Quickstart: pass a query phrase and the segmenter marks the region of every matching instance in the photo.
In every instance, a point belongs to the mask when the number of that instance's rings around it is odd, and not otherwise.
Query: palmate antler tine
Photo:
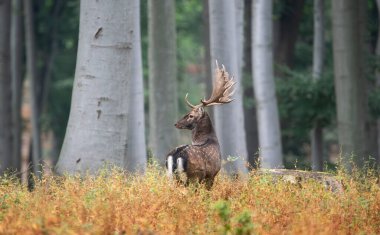
[[[201,101],[204,106],[210,106],[220,104],[228,103],[232,101],[233,99],[231,98],[234,92],[233,87],[236,83],[233,79],[233,77],[230,78],[228,73],[225,69],[225,67],[222,63],[222,68],[219,68],[217,61],[216,62],[216,73],[213,85],[213,90],[211,96],[208,100],[202,99]]]
[[[232,82],[232,83],[227,86],[226,86],[225,90],[223,94],[223,97],[231,97],[234,93],[237,90],[233,87],[236,83],[237,82]]]

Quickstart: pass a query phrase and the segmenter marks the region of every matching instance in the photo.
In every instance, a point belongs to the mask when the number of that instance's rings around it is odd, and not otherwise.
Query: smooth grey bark
[[[202,13],[202,17],[203,33],[202,31],[203,39],[203,43],[205,48],[204,63],[204,76],[206,89],[206,94],[211,94],[212,92],[213,81],[209,78],[213,76],[213,74],[211,60],[210,36],[209,5],[209,0],[204,0],[206,1],[202,1],[203,10]],[[210,118],[214,123],[214,116],[213,109],[209,109],[208,112]]]
[[[149,128],[150,132],[149,139],[149,144],[155,157],[162,166],[164,163],[167,152],[178,144],[178,131],[173,127],[178,118],[177,83],[176,73],[177,68],[176,55],[176,42],[175,19],[175,0],[155,0],[153,1],[148,1],[148,26],[149,46],[148,50],[149,70]]]
[[[11,107],[11,85],[10,62],[10,13],[11,7],[10,0],[5,0],[0,2],[0,70],[0,175],[8,168],[12,166],[12,130],[11,126],[12,122]]]
[[[234,0],[235,4],[236,34],[236,43],[237,43],[236,47],[237,51],[238,67],[238,71],[236,75],[237,77],[242,78],[243,74],[242,70],[244,65],[244,58],[243,60],[244,54],[244,40],[245,42],[244,35],[244,0]]]
[[[313,66],[312,70],[313,80],[316,81],[320,79],[323,71],[324,51],[324,21],[325,23],[324,14],[324,0],[314,0],[314,26],[313,49]],[[312,170],[317,171],[323,171],[323,129],[317,122],[311,131],[311,150]]]
[[[247,148],[245,138],[244,116],[243,109],[242,88],[241,77],[239,77],[239,60],[238,55],[236,29],[235,2],[228,0],[210,0],[209,3],[211,55],[212,65],[215,66],[216,59],[220,64],[224,64],[228,72],[234,76],[237,82],[235,86],[236,91],[234,95],[234,101],[227,105],[222,105],[214,108],[215,124],[216,132],[221,146],[222,156],[228,160],[228,156],[241,157],[230,164],[224,165],[228,173],[234,172],[243,174],[247,173],[246,163],[247,159]]]
[[[377,119],[377,164],[380,165],[380,119]],[[379,61],[380,55],[380,24],[378,24],[378,33],[377,40],[376,49],[375,53]],[[376,85],[379,89],[380,85],[380,70],[379,66],[376,70]],[[379,20],[380,18],[380,0],[376,0],[378,12]]]
[[[323,128],[317,123],[313,128],[310,133],[311,137],[311,151],[312,169],[314,171],[322,171],[323,169]]]
[[[370,82],[368,78],[373,74],[369,74],[370,69],[368,61],[370,61],[370,50],[372,50],[370,39],[370,32],[368,28],[368,22],[369,4],[365,1],[358,1],[358,17],[359,39],[359,43],[360,47],[359,51],[360,59],[360,72],[362,79],[360,83],[358,88],[360,91],[361,100],[363,101],[363,105],[362,109],[363,113],[359,114],[360,119],[364,121],[364,146],[363,153],[360,157],[360,164],[369,161],[369,157],[375,153],[374,149],[374,145],[376,144],[374,135],[376,135],[375,130],[376,122],[371,118],[369,113],[368,98],[368,94],[373,84],[369,85]]]
[[[40,176],[41,171],[40,160],[42,156],[41,147],[40,125],[39,121],[40,113],[38,102],[37,78],[36,63],[35,33],[34,28],[34,14],[32,6],[33,2],[32,0],[24,0],[24,16],[25,38],[26,45],[27,77],[30,81],[30,92],[31,114],[32,138],[32,152],[33,172],[36,176]]]
[[[144,158],[147,156],[129,156],[129,154],[138,152],[129,145],[139,142],[128,138],[141,135],[144,129],[137,127],[132,129],[129,125],[135,124],[134,115],[142,109],[130,106],[142,104],[140,102],[132,103],[131,86],[136,85],[135,89],[141,89],[140,82],[141,71],[137,71],[139,66],[138,57],[140,49],[138,24],[139,0],[127,1],[120,0],[108,1],[102,1],[82,0],[80,7],[80,22],[78,51],[70,115],[62,149],[56,169],[59,174],[68,173],[93,174],[108,165],[126,166],[130,171],[145,166],[145,161],[141,160],[144,166],[133,165],[141,161],[136,158]]]
[[[21,170],[21,136],[22,126],[21,111],[22,89],[22,58],[23,54],[22,49],[23,42],[22,25],[22,0],[12,0],[11,21],[11,40],[10,44],[11,54],[11,73],[12,85],[11,84],[12,101],[12,166],[14,169]]]
[[[143,74],[141,48],[140,12],[140,5],[139,1],[134,1],[133,5],[131,5],[132,10],[134,13],[134,17],[132,21],[134,31],[132,37],[134,48],[132,57],[131,76],[133,82],[128,87],[129,99],[128,120],[128,140],[127,157],[124,161],[124,168],[131,172],[145,173],[147,162],[146,144],[145,135],[144,99]]]
[[[256,113],[256,109],[254,103],[254,97],[252,77],[253,76],[252,57],[252,16],[252,0],[245,0],[244,7],[244,23],[245,21],[244,30],[244,60],[243,73],[244,95],[244,115],[246,134],[246,138],[248,154],[248,158],[250,165],[255,168],[257,167],[258,159],[258,131]]]
[[[351,159],[358,165],[362,165],[362,158],[365,152],[365,119],[363,116],[366,104],[363,86],[365,82],[362,69],[362,47],[360,41],[361,34],[360,30],[359,11],[360,0],[334,0],[332,3],[332,11],[335,13],[332,15],[333,31],[334,74],[337,109],[338,135],[339,143],[341,147],[343,164],[346,169],[351,170],[352,164]]]
[[[260,155],[260,163],[262,168],[282,168],[283,166],[282,148],[280,127],[274,79],[273,68],[272,20],[272,0],[255,0],[253,7],[253,21],[252,26],[254,31],[253,32],[252,42],[253,54],[252,64],[254,73],[253,79],[257,113]]]
[[[321,76],[323,71],[324,53],[324,24],[325,20],[324,11],[324,0],[314,0],[314,24],[313,47],[313,63],[312,74],[314,79],[319,79]]]

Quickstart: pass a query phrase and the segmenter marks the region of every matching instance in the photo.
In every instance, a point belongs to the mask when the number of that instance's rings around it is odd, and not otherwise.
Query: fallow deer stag
[[[174,177],[179,180],[181,175],[186,176],[185,184],[191,181],[197,181],[201,183],[205,183],[207,188],[211,188],[215,177],[221,168],[221,153],[219,143],[209,116],[204,107],[221,104],[230,103],[233,99],[231,98],[234,92],[233,87],[236,82],[230,77],[224,66],[220,69],[216,62],[216,73],[213,85],[213,90],[210,98],[207,100],[202,99],[200,104],[194,106],[187,100],[188,94],[186,94],[185,99],[186,103],[192,110],[176,123],[175,127],[179,129],[187,129],[192,130],[192,144],[179,146],[168,153],[166,159],[167,174],[171,180]]]

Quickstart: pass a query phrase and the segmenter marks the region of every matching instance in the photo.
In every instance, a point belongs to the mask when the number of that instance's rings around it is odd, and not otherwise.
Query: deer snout
[[[181,124],[177,123],[175,123],[174,126],[178,129],[183,129],[183,126]]]
[[[194,126],[193,124],[189,124],[178,122],[174,125],[177,129],[187,129],[191,130],[195,127]]]

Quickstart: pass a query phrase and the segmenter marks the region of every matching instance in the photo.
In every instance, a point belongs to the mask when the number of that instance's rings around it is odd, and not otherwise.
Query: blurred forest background
[[[274,0],[272,13],[273,31],[274,76],[280,121],[283,161],[286,168],[312,169],[312,132],[318,130],[320,142],[319,160],[327,167],[333,167],[339,160],[341,150],[338,136],[337,106],[337,93],[343,99],[354,100],[359,96],[365,102],[355,106],[362,119],[364,135],[362,156],[377,159],[380,153],[380,113],[379,38],[379,7],[374,0],[358,1],[349,0],[360,5],[360,10],[355,20],[361,24],[351,25],[347,24],[362,36],[359,41],[353,41],[354,45],[359,44],[360,51],[344,54],[360,59],[360,72],[365,77],[352,87],[362,86],[364,88],[350,98],[336,92],[337,78],[337,68],[334,73],[334,47],[333,16],[345,19],[331,1]],[[78,41],[80,4],[78,0],[11,0],[10,11],[6,11],[2,0],[0,15],[1,44],[10,35],[8,47],[11,56],[0,58],[1,65],[8,64],[12,79],[6,79],[3,67],[0,74],[1,98],[0,109],[2,118],[7,115],[11,117],[11,122],[2,121],[0,139],[2,143],[1,162],[3,171],[5,166],[17,168],[21,166],[21,172],[27,171],[32,160],[36,162],[42,161],[48,166],[54,166],[57,162],[64,139],[69,116],[75,71]],[[175,92],[169,92],[176,108],[169,110],[164,108],[166,102],[162,92],[157,89],[154,93],[156,97],[152,98],[150,74],[155,72],[149,65],[149,23],[149,7],[158,7],[149,5],[148,1],[140,1],[141,48],[142,52],[144,92],[145,130],[148,154],[156,154],[151,149],[151,145],[161,145],[152,140],[152,117],[150,105],[159,105],[163,112],[173,114],[174,119],[178,119],[188,111],[183,100],[186,93],[190,94],[191,101],[195,101],[210,94],[211,75],[210,38],[210,18],[209,1],[191,0],[169,1],[174,5],[175,31],[172,37],[175,46],[176,60],[172,65],[176,75]],[[238,43],[242,50],[241,74],[233,74],[240,77],[242,89],[245,131],[249,163],[254,166],[260,151],[252,77],[254,67],[252,67],[252,39],[256,33],[252,24],[254,9],[254,1],[246,0],[235,0],[237,29]],[[318,49],[324,53],[321,68],[317,73],[313,67],[313,52],[315,12],[316,2],[323,2],[319,8],[323,14],[323,27],[322,46]],[[168,151],[177,144],[190,143],[190,132],[174,130],[174,121],[170,120],[172,130],[166,134],[172,136],[172,146],[163,145],[164,151]],[[7,143],[5,130],[12,130],[11,141]],[[37,139],[41,140],[41,151],[31,146],[38,146]],[[13,143],[10,151],[4,151],[10,143]],[[166,129],[158,129],[157,133],[162,133]],[[169,25],[161,25],[163,31]],[[315,170],[323,170],[320,164]],[[168,58],[161,58],[164,64]]]

